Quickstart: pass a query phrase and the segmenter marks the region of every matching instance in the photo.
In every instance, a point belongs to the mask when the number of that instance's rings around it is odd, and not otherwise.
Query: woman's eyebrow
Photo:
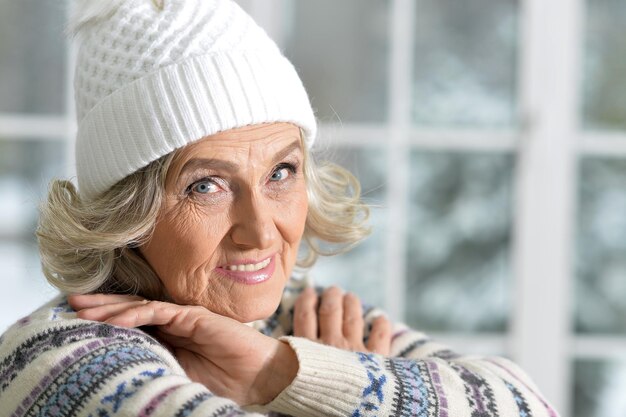
[[[184,164],[179,174],[179,178],[183,176],[187,171],[192,171],[198,168],[207,168],[226,171],[231,172],[235,172],[239,169],[238,165],[231,162],[218,159],[208,158],[192,158]]]
[[[239,166],[232,162],[219,159],[209,158],[192,158],[185,163],[182,168],[178,177],[182,177],[186,172],[194,170],[198,168],[205,168],[228,171],[229,172],[235,172],[239,170]],[[301,144],[300,140],[296,140],[278,152],[274,157],[272,161],[273,164],[277,163],[296,149],[300,148]]]
[[[285,147],[275,155],[272,161],[273,165],[279,162],[287,156],[296,149],[300,149],[301,145],[301,141],[298,139]]]

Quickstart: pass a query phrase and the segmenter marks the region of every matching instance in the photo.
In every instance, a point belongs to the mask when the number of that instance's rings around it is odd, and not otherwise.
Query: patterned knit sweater
[[[78,319],[62,295],[15,324],[0,339],[0,417],[40,416],[87,417],[151,416],[166,417],[201,416],[251,416],[283,414],[297,416],[409,416],[474,417],[502,416],[531,417],[556,417],[557,413],[542,398],[533,384],[516,365],[502,358],[458,355],[420,333],[395,324],[391,355],[387,358],[379,355],[345,351],[291,336],[293,308],[296,297],[305,284],[294,281],[286,288],[281,305],[272,317],[252,324],[262,333],[286,340],[295,351],[299,361],[299,371],[294,381],[270,404],[243,409],[230,400],[213,395],[202,385],[191,381],[173,356],[156,340],[140,329],[129,329]],[[366,324],[371,322],[381,311],[365,309]]]

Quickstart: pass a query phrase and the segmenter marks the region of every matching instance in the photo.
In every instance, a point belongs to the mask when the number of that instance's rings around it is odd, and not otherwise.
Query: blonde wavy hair
[[[149,240],[162,207],[167,173],[176,150],[121,180],[97,199],[84,201],[70,181],[56,180],[51,183],[47,199],[41,206],[37,235],[43,271],[48,281],[64,293],[84,293],[97,292],[135,294],[152,299],[167,299],[158,277],[136,248]],[[360,199],[360,183],[350,172],[339,166],[328,162],[317,165],[305,146],[303,167],[309,200],[309,204],[303,240],[306,246],[296,265],[304,269],[310,268],[320,255],[331,255],[347,251],[369,234],[368,219],[370,210]]]

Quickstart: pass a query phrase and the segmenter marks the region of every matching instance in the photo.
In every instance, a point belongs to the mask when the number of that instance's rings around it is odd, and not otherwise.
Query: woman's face
[[[170,165],[166,181],[166,197],[163,209],[151,239],[139,250],[158,275],[171,299],[178,304],[201,305],[214,312],[244,322],[265,318],[274,313],[295,262],[306,219],[308,202],[303,171],[303,153],[299,128],[289,123],[275,123],[248,126],[215,134],[180,150]]]

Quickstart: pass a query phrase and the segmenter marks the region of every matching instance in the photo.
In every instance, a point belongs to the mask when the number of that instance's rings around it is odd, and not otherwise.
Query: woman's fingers
[[[297,299],[294,308],[294,335],[314,340],[320,340],[326,344],[344,349],[365,350],[384,355],[390,354],[392,324],[383,316],[374,319],[367,344],[363,346],[363,331],[364,323],[360,299],[351,293],[344,294],[338,287],[329,287],[320,298],[313,288],[306,288]],[[179,346],[187,344],[186,339],[205,338],[212,328],[227,324],[220,322],[220,318],[202,307],[192,306],[181,306],[165,302],[149,301],[136,296],[104,294],[67,296],[69,303],[78,313],[78,317],[89,320],[103,321],[110,324],[127,327],[136,327],[152,325],[160,327],[159,333],[174,344]]]
[[[80,310],[108,304],[112,304],[133,301],[139,301],[143,298],[136,296],[112,294],[88,294],[84,295],[78,294],[68,296],[68,301],[71,307],[76,310]]]
[[[307,287],[302,292],[297,299],[294,306],[294,336],[303,337],[313,340],[317,340],[318,334],[317,305],[318,307],[318,296],[313,288]]]
[[[294,335],[320,341],[328,345],[343,349],[359,351],[373,350],[365,346],[363,341],[364,327],[363,313],[360,299],[353,293],[345,294],[339,287],[328,287],[319,298],[313,288],[309,287],[302,291],[294,306]],[[385,345],[385,340],[390,341],[390,324],[381,318],[374,325],[370,339],[370,344],[376,352],[386,353],[390,350]]]
[[[324,343],[341,348],[344,340],[343,333],[343,293],[341,289],[333,286],[326,289],[323,293],[318,314],[319,318],[320,338]]]
[[[306,288],[296,301],[294,308],[294,335],[315,340],[319,339],[324,343],[337,347],[358,350],[365,348],[370,351],[385,355],[389,354],[391,339],[391,324],[386,318],[381,316],[374,320],[367,344],[363,347],[363,330],[364,324],[360,299],[352,293],[344,294],[337,286],[326,289],[320,299],[313,288]],[[202,307],[182,306],[165,302],[149,301],[136,296],[104,294],[68,296],[68,301],[74,309],[79,311],[78,317],[89,320],[105,321],[110,324],[128,327],[135,327],[152,325],[160,327],[160,332],[176,339],[183,338],[193,338],[199,332],[210,331],[207,325],[215,320],[214,315]]]
[[[363,329],[364,325],[362,308],[360,299],[354,293],[347,293],[343,298],[343,332],[344,336],[352,346],[360,346],[363,342]]]
[[[240,324],[232,319],[212,313],[204,307],[179,305],[166,302],[150,301],[146,303],[136,304],[121,312],[107,319],[106,323],[125,327],[158,326],[161,333],[180,339],[180,338],[193,340],[197,343],[205,343],[211,341],[216,334],[220,334],[223,330],[235,328]],[[248,331],[249,327],[243,327]]]
[[[146,300],[142,300],[140,301],[136,301],[122,302],[111,304],[98,305],[98,306],[81,309],[78,313],[78,317],[85,320],[104,321],[134,307],[143,305],[149,302]]]
[[[367,344],[367,348],[370,352],[374,352],[383,355],[387,355],[390,353],[391,341],[391,333],[392,327],[390,322],[385,316],[381,316],[374,319]]]
[[[184,306],[163,302],[153,301],[146,302],[148,303],[141,302],[128,305],[126,309],[111,316],[105,320],[106,323],[126,327],[135,327],[155,325],[156,326],[165,326],[169,325],[182,314],[187,315],[186,311],[194,309],[194,307]]]
[[[312,340],[317,340],[318,336],[318,322],[317,313],[318,297],[314,289],[310,287],[306,287],[302,292],[296,301],[294,308],[294,335],[298,337],[303,337]]]

